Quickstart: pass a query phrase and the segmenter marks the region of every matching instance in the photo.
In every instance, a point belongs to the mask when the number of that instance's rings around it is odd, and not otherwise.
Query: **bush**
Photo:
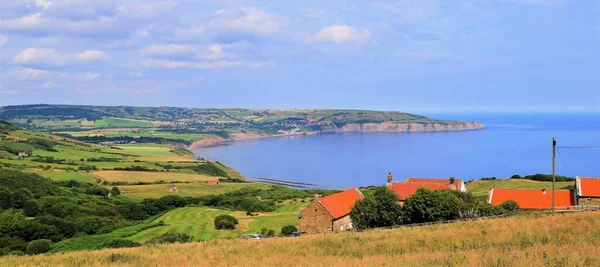
[[[47,239],[38,239],[40,240],[35,240],[30,242],[28,245],[26,250],[27,254],[31,255],[35,255],[39,254],[44,253],[50,250],[52,243],[52,241]]]
[[[105,248],[122,248],[137,247],[142,245],[140,243],[125,239],[114,239],[105,242],[101,244],[98,248],[100,249]]]
[[[357,228],[362,229],[398,225],[402,220],[402,208],[398,203],[397,195],[386,186],[374,188],[371,193],[363,199],[356,202],[350,213],[350,217]]]
[[[402,207],[404,220],[408,223],[419,223],[452,220],[459,218],[459,206],[461,205],[461,201],[455,194],[450,191],[444,190],[431,190],[423,188],[419,188],[414,194],[407,199]]]
[[[121,193],[118,187],[113,187],[110,191],[111,195],[114,196],[120,195]]]
[[[153,244],[178,243],[185,243],[190,242],[194,238],[193,237],[184,233],[169,233],[169,232],[156,237],[155,237],[148,241],[148,243]]]
[[[288,235],[294,232],[296,232],[298,231],[296,227],[292,225],[287,225],[283,227],[282,226],[281,233],[283,235]]]
[[[273,237],[275,235],[275,231],[273,229],[269,229],[266,235],[268,237]]]
[[[39,211],[39,207],[36,202],[37,201],[31,200],[30,200],[26,202],[25,203],[23,207],[23,211],[25,215],[25,216],[32,217],[36,216],[37,215]]]
[[[523,177],[522,177],[518,174],[516,174],[510,177],[512,179],[523,179]]]
[[[215,229],[219,230],[222,229],[235,229],[235,225],[239,223],[238,219],[230,215],[219,215],[214,219],[214,223]]]
[[[500,204],[499,207],[506,211],[510,213],[514,213],[519,210],[519,206],[517,202],[512,200],[508,200]]]

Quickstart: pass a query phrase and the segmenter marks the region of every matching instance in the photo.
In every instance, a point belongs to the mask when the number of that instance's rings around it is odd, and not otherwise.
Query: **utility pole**
[[[555,171],[555,167],[556,149],[556,145],[557,143],[555,138],[553,138],[552,141],[552,215],[556,214],[555,213],[555,175],[556,177]]]

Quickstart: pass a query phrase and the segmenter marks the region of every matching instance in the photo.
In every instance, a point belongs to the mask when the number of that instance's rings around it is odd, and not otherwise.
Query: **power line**
[[[549,142],[545,142],[545,143],[527,153],[515,158],[515,159],[507,163],[503,166],[495,170],[494,171],[494,172],[506,169],[506,167],[507,167],[515,162],[516,162],[538,151],[547,146]]]
[[[600,148],[600,145],[592,145],[590,146],[571,146],[557,147],[555,148],[564,149],[579,149],[596,148]]]
[[[573,172],[571,172],[571,171],[564,160],[564,159],[561,154],[560,151],[557,150],[557,153],[563,165],[563,166],[567,171],[568,175],[572,177],[573,176]]]

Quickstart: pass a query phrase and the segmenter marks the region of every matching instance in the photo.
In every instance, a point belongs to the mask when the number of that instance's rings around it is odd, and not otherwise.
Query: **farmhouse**
[[[450,190],[453,190],[463,192],[467,192],[465,184],[463,180],[457,180],[453,177],[448,178],[450,179],[443,179],[421,178],[406,178],[405,181],[406,183],[427,184],[435,184],[445,186]]]
[[[317,193],[315,196],[313,202],[300,212],[298,216],[299,220],[299,231],[303,232],[312,233],[337,232],[340,231],[351,230],[353,227],[349,214],[356,201],[364,198],[363,194],[358,189],[355,188],[321,198]]]
[[[208,184],[212,184],[216,185],[220,184],[220,180],[218,179],[212,179],[208,181]]]
[[[543,210],[552,208],[552,191],[544,189],[496,189],[492,188],[489,192],[488,197],[488,203],[495,206],[507,201],[512,200],[518,203],[519,207],[523,209]],[[577,205],[577,201],[575,192],[571,190],[555,190],[555,209],[569,209]]]
[[[28,157],[29,157],[29,153],[25,152],[20,152],[19,151],[18,156],[23,158]]]
[[[20,138],[16,136],[8,135],[4,138],[7,138],[5,139],[9,141],[13,141],[15,142],[20,141]]]
[[[409,197],[415,193],[419,188],[426,188],[432,190],[453,190],[462,192],[466,192],[466,188],[462,180],[457,180],[452,177],[449,179],[441,179],[419,178],[406,178],[404,182],[392,182],[391,174],[388,174],[387,179],[387,185],[398,197],[401,204]]]
[[[579,204],[600,204],[600,178],[582,177],[576,177],[576,190]]]
[[[169,184],[167,190],[169,192],[178,192],[178,188],[176,184],[172,183],[173,184]]]

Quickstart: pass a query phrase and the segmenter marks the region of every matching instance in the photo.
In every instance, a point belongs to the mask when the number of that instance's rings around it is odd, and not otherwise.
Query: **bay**
[[[517,174],[551,173],[551,138],[556,137],[559,147],[556,161],[558,174],[569,176],[600,176],[600,148],[571,149],[562,147],[600,145],[600,114],[537,114],[499,115],[479,114],[457,115],[427,114],[432,118],[479,121],[486,125],[486,129],[473,131],[418,133],[352,133],[281,137],[236,142],[229,145],[199,149],[194,151],[199,156],[219,161],[238,170],[250,178],[256,177],[295,181],[314,184],[321,188],[346,188],[356,186],[381,185],[385,182],[387,173],[392,171],[395,181],[403,181],[405,177],[455,178],[469,180],[490,177],[505,178]]]

